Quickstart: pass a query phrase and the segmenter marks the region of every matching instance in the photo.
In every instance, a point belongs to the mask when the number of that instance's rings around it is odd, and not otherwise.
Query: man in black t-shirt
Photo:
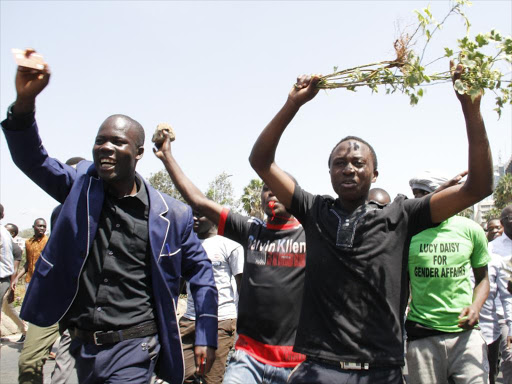
[[[401,195],[384,207],[368,200],[370,185],[377,180],[377,157],[371,145],[359,138],[352,136],[342,139],[331,152],[328,163],[332,186],[338,197],[313,195],[301,189],[275,162],[275,152],[282,134],[301,106],[313,98],[318,92],[317,84],[320,78],[304,76],[299,79],[290,92],[286,103],[260,135],[253,148],[250,158],[251,165],[289,211],[304,225],[307,241],[307,270],[304,289],[304,297],[294,350],[306,354],[306,361],[299,366],[290,377],[288,383],[402,383],[403,349],[403,319],[408,296],[407,287],[407,258],[410,240],[413,235],[440,222],[480,200],[492,192],[492,162],[484,125],[479,108],[481,96],[477,96],[473,102],[468,95],[457,95],[462,105],[469,139],[469,174],[466,184],[450,187],[432,196],[410,200]],[[454,70],[454,79],[459,79],[463,70],[461,65]]]
[[[229,210],[210,200],[189,180],[178,165],[171,152],[170,140],[168,138],[154,154],[161,159],[178,190],[195,211],[199,212],[218,225],[218,234],[229,238],[239,243],[244,247],[245,261],[239,304],[237,327],[239,337],[235,346],[236,351],[230,360],[224,376],[224,384],[234,383],[255,384],[270,379],[273,384],[286,383],[287,379],[294,367],[304,360],[305,356],[292,350],[298,322],[303,291],[306,250],[304,230],[301,224],[288,212],[266,185],[262,189],[261,198],[265,213],[268,217],[266,222],[253,217],[246,217]]]

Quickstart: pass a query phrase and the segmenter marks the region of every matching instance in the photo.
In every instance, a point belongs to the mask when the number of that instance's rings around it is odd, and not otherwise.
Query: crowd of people
[[[383,189],[370,189],[379,176],[377,155],[369,141],[350,135],[339,141],[328,156],[328,170],[336,197],[311,194],[289,173],[278,166],[275,157],[282,134],[303,105],[317,96],[319,76],[300,76],[289,93],[286,102],[256,140],[248,161],[264,182],[260,198],[266,220],[244,216],[207,198],[182,170],[172,152],[170,134],[153,149],[188,206],[156,190],[136,172],[136,165],[143,156],[145,132],[140,123],[125,115],[111,115],[100,126],[93,145],[93,162],[77,157],[64,163],[49,156],[40,138],[35,116],[36,97],[48,85],[50,74],[47,64],[43,70],[19,66],[16,76],[16,99],[1,125],[15,165],[60,204],[51,216],[51,236],[46,236],[46,221],[39,217],[34,223],[34,236],[25,242],[26,264],[19,268],[22,251],[16,244],[17,227],[11,224],[1,225],[0,293],[5,313],[16,321],[24,344],[19,361],[19,383],[43,383],[42,368],[55,341],[61,335],[52,383],[66,383],[74,368],[80,383],[149,383],[153,380],[172,383],[404,383],[403,366],[407,361],[409,383],[494,383],[500,368],[506,383],[512,383],[512,296],[507,289],[509,262],[512,257],[512,204],[503,209],[500,217],[489,220],[484,229],[474,221],[456,215],[492,193],[492,159],[480,107],[481,94],[475,97],[457,94],[465,120],[468,139],[468,171],[451,179],[432,172],[422,172],[409,180],[414,199],[399,195],[393,199]],[[24,276],[27,290],[20,315],[29,325],[28,329],[8,304],[17,283]],[[178,321],[178,296],[187,289],[187,310]],[[459,79],[464,69],[461,65],[451,67],[454,81]],[[26,50],[27,60],[34,51]]]

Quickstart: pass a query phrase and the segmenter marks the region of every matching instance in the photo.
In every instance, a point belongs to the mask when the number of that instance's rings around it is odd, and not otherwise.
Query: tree
[[[264,212],[261,205],[261,191],[263,186],[263,182],[259,179],[252,179],[246,187],[244,188],[243,193],[241,200],[243,210],[250,216],[256,217],[262,219],[264,218]]]
[[[506,174],[501,177],[493,193],[495,207],[501,210],[508,205],[512,203],[512,174]]]
[[[176,188],[166,170],[164,169],[152,174],[151,174],[148,180],[151,186],[157,190],[185,203],[187,203]]]
[[[231,176],[224,172],[215,177],[213,181],[209,183],[208,189],[205,193],[206,197],[214,201],[223,206],[227,207],[231,209],[235,209],[238,205],[238,201],[235,199],[233,187],[229,179],[232,175]]]
[[[487,222],[491,219],[499,219],[501,214],[501,210],[495,207],[486,212],[483,218],[484,221]]]
[[[474,210],[472,206],[463,210],[456,215],[460,216],[474,220]]]
[[[506,174],[501,177],[493,193],[493,198],[495,207],[488,211],[485,215],[484,219],[487,221],[492,218],[500,218],[501,212],[503,208],[512,203],[512,174]]]
[[[19,231],[18,236],[22,238],[27,239],[32,238],[30,237],[34,236],[34,229],[31,227]]]

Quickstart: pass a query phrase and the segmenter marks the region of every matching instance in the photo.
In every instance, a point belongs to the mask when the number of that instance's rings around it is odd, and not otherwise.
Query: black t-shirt
[[[13,249],[12,247],[13,259],[15,261],[21,261],[23,252],[19,245],[17,244],[13,241]]]
[[[403,365],[403,325],[408,296],[407,263],[410,238],[419,232],[432,226],[430,211],[430,196],[420,199],[407,200],[405,196],[398,196],[392,204],[384,206],[371,202],[356,209],[352,214],[348,214],[339,208],[334,199],[328,196],[315,196],[296,186],[290,211],[304,225],[307,242],[307,269],[305,281],[304,298],[294,350],[309,356],[338,361],[367,362],[379,366]]]
[[[305,357],[292,352],[298,322],[303,291],[306,251],[304,228],[296,219],[283,226],[276,226],[251,217],[247,217],[225,210],[219,223],[219,234],[227,237],[241,244],[245,252],[245,263],[239,304],[237,330],[240,336],[237,348],[241,347],[259,360],[277,366],[293,366]],[[257,345],[245,346],[255,340]],[[278,348],[283,345],[287,348]]]

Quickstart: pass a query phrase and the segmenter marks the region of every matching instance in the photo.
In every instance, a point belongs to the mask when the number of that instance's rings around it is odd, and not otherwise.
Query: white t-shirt
[[[503,262],[507,263],[506,262],[511,259],[512,255],[512,240],[507,237],[505,233],[504,233],[492,241],[488,244],[489,255],[494,255]],[[496,297],[495,310],[499,317],[503,318],[504,314],[502,304],[498,297]],[[503,267],[499,264],[499,268]],[[498,272],[499,275],[499,269]]]
[[[10,277],[14,273],[13,254],[13,240],[11,234],[7,231],[3,225],[0,225],[0,278]]]
[[[236,298],[237,296],[232,280],[233,277],[243,272],[244,260],[244,252],[242,246],[238,243],[224,237],[217,235],[200,241],[212,263],[214,277],[218,293],[218,321],[237,318]],[[187,281],[187,311],[183,316],[188,319],[195,320],[195,311],[193,298],[190,289],[189,283]]]
[[[512,257],[512,240],[504,233],[488,244],[489,253],[501,259],[502,263],[501,268],[498,269],[497,283],[502,286],[496,298],[496,310],[499,319],[504,317],[509,328],[509,336],[512,336],[512,295],[509,294],[507,290],[508,279],[509,272],[506,271],[510,269],[509,262]]]

